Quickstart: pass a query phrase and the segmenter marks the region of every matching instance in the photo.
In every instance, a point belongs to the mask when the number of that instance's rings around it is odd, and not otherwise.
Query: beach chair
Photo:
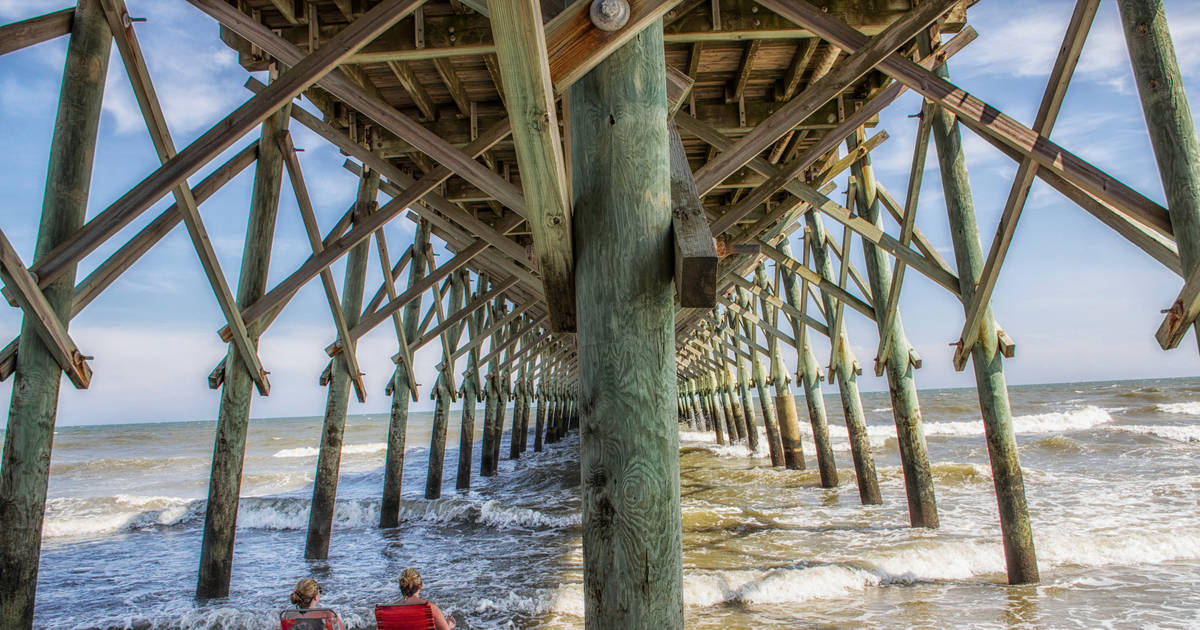
[[[332,609],[324,608],[313,608],[311,609],[291,609],[280,612],[281,630],[333,630],[338,627],[334,621],[338,619],[336,614]]]
[[[427,602],[416,603],[379,605],[375,606],[375,613],[378,630],[435,630],[435,625],[431,605]]]

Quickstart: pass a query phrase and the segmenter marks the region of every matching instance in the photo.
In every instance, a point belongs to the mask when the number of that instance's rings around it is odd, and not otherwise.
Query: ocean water
[[[810,439],[804,445],[810,471],[778,470],[742,445],[718,446],[711,435],[680,426],[686,617],[689,628],[832,627],[1111,628],[1200,627],[1200,378],[1012,387],[1010,391],[1042,581],[1035,586],[1006,586],[998,518],[974,390],[926,390],[920,395],[942,526],[938,530],[910,529],[887,394],[863,394],[884,505],[860,506],[837,396],[826,397],[842,486],[820,489]],[[199,605],[193,601],[214,425],[204,422],[59,428],[55,438],[35,623],[41,628],[278,628],[277,615],[298,578],[314,575],[325,588],[321,603],[337,610],[349,628],[373,628],[372,606],[397,597],[395,578],[405,566],[419,567],[425,578],[425,594],[457,618],[461,628],[581,628],[583,608],[577,436],[509,461],[507,433],[498,477],[479,479],[468,494],[454,491],[457,449],[447,450],[444,499],[423,500],[430,415],[414,413],[410,419],[401,527],[377,529],[387,418],[379,415],[352,417],[348,422],[329,561],[311,562],[302,558],[321,418],[254,420],[250,427],[230,599]],[[458,446],[456,410],[447,444]]]

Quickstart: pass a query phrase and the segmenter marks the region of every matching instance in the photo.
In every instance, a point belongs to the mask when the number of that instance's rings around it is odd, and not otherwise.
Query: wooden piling
[[[539,452],[543,450],[545,438],[546,424],[546,398],[545,394],[546,382],[544,371],[534,396],[537,403],[535,422],[534,451]],[[546,361],[545,356],[541,360]]]
[[[525,410],[526,400],[523,381],[524,363],[522,364],[514,383],[513,392],[513,420],[510,432],[510,440],[509,459],[519,459],[521,451],[521,437],[523,430],[522,421]]]
[[[585,624],[594,630],[656,627],[683,628],[682,535],[679,490],[678,436],[672,409],[675,392],[673,273],[663,37],[661,20],[657,20],[573,85],[570,94],[578,323],[579,379],[582,400],[581,461],[583,484],[583,525]]]
[[[786,466],[786,461],[779,430],[776,402],[768,391],[768,378],[763,363],[761,354],[755,349],[754,344],[748,344],[753,357],[753,382],[757,391],[761,408],[769,455],[773,466]],[[750,296],[742,287],[738,288],[739,301],[743,309],[749,311],[753,308]],[[756,339],[756,328],[750,320],[743,316],[742,321],[743,329],[748,339]],[[777,349],[778,343],[774,336],[767,332],[768,347]]]
[[[380,528],[397,527],[399,520],[399,512],[403,482],[403,470],[409,403],[418,384],[409,382],[408,372],[403,365],[397,365],[391,381],[391,402],[380,519]],[[425,276],[428,262],[426,254],[428,248],[431,228],[429,221],[420,220],[415,231],[409,271],[408,286],[412,287]],[[417,335],[420,313],[420,297],[406,304],[403,311],[403,323],[406,340],[414,340]]]
[[[480,474],[485,477],[494,475],[497,468],[495,455],[500,438],[498,427],[497,410],[500,403],[499,378],[500,356],[493,354],[488,364],[488,372],[484,386],[485,394],[484,430],[481,451]],[[491,322],[498,322],[508,313],[503,297],[497,297],[491,308]],[[496,348],[502,341],[503,328],[498,328],[491,336],[491,347]]]
[[[921,418],[910,345],[904,332],[900,315],[897,311],[891,322],[891,331],[880,331],[880,335],[888,335],[887,354],[878,360],[884,361],[904,475],[911,526],[937,528],[938,517],[933,483]],[[863,246],[873,305],[877,314],[885,311],[891,283],[891,263],[887,253],[864,239]],[[852,172],[858,183],[856,205],[861,216],[881,229],[883,225],[869,154],[865,154],[853,163]],[[849,150],[853,151],[858,145],[853,135],[848,140]],[[814,244],[813,251],[824,248]]]
[[[746,369],[745,360],[741,357],[735,357],[737,365],[737,388],[742,416],[742,429],[744,438],[750,451],[754,454],[758,449],[758,434],[754,419],[754,405],[750,395],[749,387],[752,383],[751,378]],[[739,323],[735,315],[729,322],[731,331],[735,331]],[[734,344],[738,343],[736,338],[732,333],[729,338]],[[752,344],[747,344],[750,352],[755,353]]]
[[[436,402],[431,432],[425,492],[425,499],[435,499],[441,497],[449,408],[455,397],[453,355],[461,327],[457,325],[447,330],[443,339],[443,350],[442,361],[439,365],[437,381],[430,397]],[[466,281],[463,273],[455,272],[450,277],[450,304],[445,314],[448,318],[464,306],[466,295]]]
[[[61,368],[34,328],[36,324],[26,315],[21,327],[0,478],[0,595],[0,628],[32,628],[48,479],[60,381]],[[70,35],[50,153],[42,211],[34,257],[35,264],[84,225],[99,121],[112,36],[99,0],[79,0]],[[65,328],[70,318],[76,268],[71,264],[64,274],[43,289],[43,294]]]
[[[1195,277],[1200,255],[1200,145],[1168,26],[1162,0],[1118,0],[1120,13],[1135,80],[1167,203],[1172,230],[1186,279]],[[1159,341],[1164,342],[1164,331],[1160,328]],[[1174,344],[1183,336],[1184,328],[1175,338]],[[1193,305],[1176,305],[1188,307],[1185,311],[1192,310]],[[1175,347],[1169,343],[1163,343],[1164,348]]]
[[[999,331],[989,300],[985,306],[978,332],[979,337],[971,352],[1000,519],[1009,584],[1037,583],[1039,576],[1021,469],[1012,423],[1012,415],[1003,367],[1003,357],[997,346]],[[933,107],[932,131],[938,154],[944,194],[959,278],[961,298],[965,308],[970,304],[985,261],[980,242],[973,201],[959,127],[954,115],[939,107]],[[931,50],[928,34],[918,38],[920,48],[927,53]],[[944,64],[934,71],[943,78],[949,79],[948,65]],[[1200,148],[1192,153],[1200,155]]]
[[[321,441],[314,481],[305,551],[305,559],[327,559],[334,515],[345,424],[352,381],[351,367],[344,352],[332,358]],[[347,257],[342,293],[341,307],[347,326],[351,328],[358,324],[361,312],[370,247],[370,240],[363,240],[352,249]],[[379,173],[372,170],[360,180],[354,219],[356,223],[365,219],[374,209],[379,186]]]
[[[882,503],[874,461],[869,442],[853,358],[850,353],[843,324],[829,331],[831,345],[838,350],[833,368],[843,410],[861,504],[868,505]],[[814,425],[825,424],[826,413],[819,384],[821,377],[819,365],[804,332],[804,323],[793,317],[793,328],[800,327],[802,349],[798,349],[798,360],[797,375],[805,391],[807,408]],[[787,301],[795,308],[802,308],[806,301],[805,291],[795,274],[784,268],[780,275],[785,285]],[[833,277],[832,264],[823,247],[809,247],[804,259],[811,253],[817,270],[824,279],[829,280]],[[819,218],[811,211],[804,215],[809,232],[808,242],[824,242],[824,230]],[[833,298],[822,291],[822,299],[825,309],[827,325],[832,326]],[[793,258],[789,245],[786,241],[780,246],[783,253]]]
[[[470,488],[473,451],[476,408],[479,402],[483,401],[482,389],[479,377],[479,345],[474,345],[468,353],[468,360],[460,393],[462,401],[459,454],[456,482],[456,490],[465,490]],[[485,311],[481,307],[467,318],[469,339],[473,339],[481,332]],[[485,294],[488,289],[488,279],[485,273],[478,278],[475,299]]]
[[[233,550],[249,409],[254,383],[235,345],[231,344],[227,353],[212,461],[196,595],[201,600],[228,596],[232,568]],[[282,174],[282,152],[276,138],[287,129],[290,103],[266,119],[262,126],[237,298],[239,309],[255,302],[265,294]],[[261,332],[260,326],[252,325],[247,328],[255,344]]]

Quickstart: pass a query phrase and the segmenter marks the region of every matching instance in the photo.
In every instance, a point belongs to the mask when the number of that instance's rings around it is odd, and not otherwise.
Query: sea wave
[[[177,525],[200,514],[197,500],[177,497],[126,495],[122,494],[109,497],[91,498],[55,498],[47,502],[43,533],[44,538],[60,538],[89,537],[121,531],[128,531]]]
[[[495,500],[480,501],[472,498],[455,498],[428,500],[409,500],[401,503],[400,520],[444,524],[455,523],[474,523],[498,529],[544,530],[561,529],[577,526],[582,522],[578,514],[555,515],[528,508],[507,505]],[[310,501],[305,498],[271,498],[243,499],[238,520],[239,527],[274,530],[297,530],[306,528],[308,524]],[[335,506],[334,520],[336,527],[350,529],[378,526],[381,504],[375,499],[363,500],[339,500]]]
[[[1155,405],[1156,410],[1166,413],[1178,414],[1195,415],[1200,416],[1200,402],[1192,401],[1187,402],[1169,403],[1163,403]]]
[[[1121,431],[1144,434],[1175,441],[1184,442],[1200,442],[1200,426],[1156,425],[1125,425],[1112,427]]]
[[[1012,420],[1013,431],[1017,434],[1057,433],[1084,430],[1113,422],[1113,418],[1106,410],[1095,406],[1088,406],[1061,412],[1015,416]],[[982,420],[953,422],[924,422],[923,427],[926,436],[967,436],[985,434]],[[876,425],[867,427],[873,446],[880,440],[894,436],[895,431],[893,427]]]
[[[354,444],[343,445],[341,453],[344,455],[365,454],[374,454],[387,451],[387,444],[383,442],[372,442],[374,443]],[[316,447],[300,447],[296,448],[283,449],[274,453],[271,457],[280,458],[296,458],[315,457],[319,455],[319,449]]]
[[[1094,566],[1121,565],[1132,566],[1200,559],[1200,534],[1190,533],[1194,528],[1179,527],[1166,531],[1154,530],[1080,533],[1057,530],[1035,531],[1040,560],[1053,565]]]

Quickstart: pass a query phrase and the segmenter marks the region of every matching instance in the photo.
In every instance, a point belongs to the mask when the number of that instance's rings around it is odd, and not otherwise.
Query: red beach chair
[[[378,630],[434,630],[435,626],[431,607],[428,602],[417,603],[378,605],[374,608]]]
[[[336,614],[332,609],[324,608],[314,608],[310,609],[293,609],[282,611],[280,615],[281,630],[335,630],[339,627]]]

